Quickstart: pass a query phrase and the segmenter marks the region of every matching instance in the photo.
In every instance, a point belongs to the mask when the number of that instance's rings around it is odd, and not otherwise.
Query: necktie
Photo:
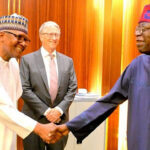
[[[56,66],[54,59],[54,55],[50,55],[51,59],[50,64],[50,94],[52,103],[53,103],[56,97],[58,88],[58,79],[57,75]]]

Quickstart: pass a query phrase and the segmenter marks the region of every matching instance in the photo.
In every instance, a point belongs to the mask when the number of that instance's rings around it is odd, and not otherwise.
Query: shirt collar
[[[9,61],[5,61],[1,56],[0,58],[0,62],[7,63],[5,64],[9,63]]]
[[[49,53],[42,45],[41,49],[41,53],[43,57],[51,56],[50,55]],[[55,49],[52,53],[53,56],[56,57],[56,51]]]

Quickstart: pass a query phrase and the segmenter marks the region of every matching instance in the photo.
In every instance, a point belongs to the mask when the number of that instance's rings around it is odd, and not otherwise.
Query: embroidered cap
[[[23,16],[19,15],[15,13],[13,14],[8,16],[4,16],[0,17],[0,30],[16,30],[21,31],[27,34],[28,32],[28,19]]]
[[[139,23],[142,22],[150,22],[150,5],[145,5],[145,7],[144,7],[142,15],[139,21]]]

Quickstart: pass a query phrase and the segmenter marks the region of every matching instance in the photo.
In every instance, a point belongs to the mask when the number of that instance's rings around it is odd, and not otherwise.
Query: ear
[[[6,34],[4,32],[0,32],[0,36]]]
[[[42,42],[43,40],[43,38],[42,34],[39,34],[40,41]]]
[[[4,32],[0,32],[0,41],[3,41],[3,38],[5,33]]]

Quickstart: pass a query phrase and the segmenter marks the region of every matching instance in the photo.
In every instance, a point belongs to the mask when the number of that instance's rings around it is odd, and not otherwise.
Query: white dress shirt
[[[48,51],[43,48],[45,47],[41,47],[41,53],[43,60],[46,71],[46,73],[48,81],[49,89],[50,87],[50,79],[49,81],[50,77],[50,62],[51,60],[50,55]],[[51,54],[54,56],[54,60],[56,65],[57,76],[59,76],[58,71],[58,67],[56,55],[56,50]],[[55,109],[57,109],[61,114],[62,116],[63,112],[62,109],[60,107],[56,106]],[[52,108],[48,108],[45,112],[44,114],[46,117],[47,114],[51,109]]]
[[[33,130],[36,126],[37,122],[22,113],[18,111],[16,107],[17,101],[21,95],[22,93],[22,89],[19,71],[19,66],[15,58],[11,58],[9,62],[5,61],[0,57],[0,150],[15,150],[16,148],[16,133],[23,138],[27,137]]]

